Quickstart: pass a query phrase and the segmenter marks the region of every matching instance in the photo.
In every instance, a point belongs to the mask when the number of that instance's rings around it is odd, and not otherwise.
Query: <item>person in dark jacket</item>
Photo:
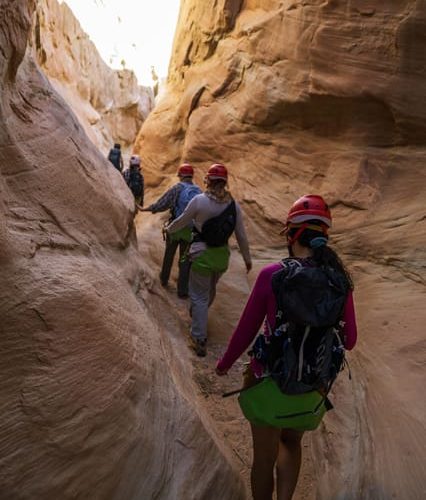
[[[124,171],[123,176],[126,183],[134,195],[136,204],[143,206],[144,194],[144,179],[143,175],[140,170],[140,157],[137,155],[132,155],[130,159],[129,168]]]
[[[193,183],[194,168],[189,164],[184,162],[179,168],[177,174],[179,181],[168,190],[154,203],[140,210],[155,213],[170,210],[170,216],[169,223],[181,215],[192,198],[202,192],[201,188]],[[179,270],[177,286],[177,293],[180,298],[188,298],[188,286],[190,267],[190,262],[187,256],[188,251],[192,237],[191,224],[172,235],[165,234],[165,250],[162,267],[160,274],[160,283],[165,287],[168,283],[174,258],[178,247],[179,247]]]
[[[121,146],[119,143],[115,143],[113,148],[111,148],[110,152],[109,150],[108,159],[114,166],[118,171],[122,172],[123,168],[123,160],[121,150]]]

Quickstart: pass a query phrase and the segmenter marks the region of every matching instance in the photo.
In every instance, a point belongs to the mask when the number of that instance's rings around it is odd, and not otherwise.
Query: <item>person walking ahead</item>
[[[215,297],[216,291],[216,285],[220,277],[228,268],[230,252],[228,245],[228,240],[234,230],[248,273],[252,266],[249,247],[244,227],[242,213],[239,205],[232,197],[226,187],[228,176],[227,168],[221,164],[213,164],[209,169],[205,178],[206,186],[205,192],[194,197],[188,205],[182,215],[169,224],[166,229],[168,233],[173,234],[193,222],[194,226],[194,237],[190,247],[189,254],[192,263],[189,280],[190,311],[192,318],[191,333],[190,337],[194,350],[198,356],[206,356],[208,309]]]
[[[190,266],[190,262],[187,254],[192,237],[192,225],[191,223],[172,234],[165,233],[165,249],[160,277],[161,285],[165,287],[168,283],[174,258],[178,247],[179,247],[179,270],[177,286],[177,297],[184,298],[188,297],[188,286]],[[152,213],[156,213],[170,210],[170,216],[169,223],[181,215],[192,198],[202,192],[201,188],[193,183],[194,169],[190,164],[184,163],[179,168],[177,174],[179,182],[173,186],[167,191],[154,203],[145,208],[139,209],[142,211],[148,211]]]
[[[111,148],[108,155],[108,159],[114,166],[118,171],[122,172],[123,168],[123,160],[121,150],[121,146],[119,143],[115,143],[113,148]]]
[[[139,205],[143,206],[144,194],[144,178],[140,170],[141,161],[139,155],[132,155],[129,164],[129,168],[124,171],[123,174],[124,179],[129,188],[132,192],[135,198],[136,205],[141,204]]]
[[[325,411],[329,408],[327,394],[344,361],[344,348],[352,349],[356,342],[357,332],[352,294],[353,285],[350,276],[337,255],[328,245],[328,229],[331,225],[331,213],[324,200],[319,195],[306,195],[295,202],[288,215],[284,232],[290,257],[278,263],[269,264],[261,270],[238,324],[221,359],[217,362],[216,373],[223,376],[256,338],[250,352],[251,361],[245,374],[244,389],[240,394],[239,401],[244,414],[250,422],[253,440],[253,461],[251,475],[251,485],[254,500],[272,500],[274,485],[274,469],[276,465],[277,500],[291,500],[297,483],[301,461],[301,440],[305,430],[313,430],[318,426]],[[257,334],[264,321],[264,333]]]

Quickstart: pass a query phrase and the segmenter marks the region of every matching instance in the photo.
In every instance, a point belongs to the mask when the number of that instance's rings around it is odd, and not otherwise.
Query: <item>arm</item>
[[[351,350],[355,346],[357,339],[357,329],[355,313],[353,297],[352,290],[349,294],[345,305],[343,317],[345,324],[343,331],[344,331],[344,342],[346,350]]]
[[[166,228],[166,232],[172,233],[184,228],[190,225],[195,217],[198,207],[197,199],[199,195],[198,195],[191,199],[191,200],[188,204],[183,213],[176,219],[171,222]]]
[[[248,241],[243,221],[242,212],[240,207],[238,203],[236,203],[236,209],[237,215],[236,220],[235,235],[248,272],[251,269],[252,265]]]
[[[173,208],[176,199],[179,193],[180,187],[178,183],[168,190],[154,203],[150,205],[145,210],[153,213],[162,212]]]
[[[270,272],[267,272],[265,267],[258,276],[256,282],[244,309],[237,326],[230,340],[226,351],[217,364],[217,369],[219,372],[226,373],[238,358],[243,354],[253,341],[261,327],[267,312],[268,296],[272,293]]]

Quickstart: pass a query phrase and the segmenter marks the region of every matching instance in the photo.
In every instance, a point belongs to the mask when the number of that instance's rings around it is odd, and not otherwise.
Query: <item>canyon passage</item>
[[[89,499],[249,499],[250,433],[234,397],[222,399],[222,393],[240,387],[244,358],[220,380],[213,370],[232,333],[259,269],[286,256],[280,230],[290,204],[304,193],[319,192],[330,204],[334,223],[329,238],[353,274],[359,339],[349,358],[352,380],[343,372],[332,391],[335,410],[326,415],[318,430],[306,435],[303,443],[304,461],[295,499],[416,499],[425,498],[425,400],[423,396],[425,354],[424,323],[425,276],[426,44],[426,2],[399,0],[387,5],[376,0],[351,1],[223,0],[210,4],[186,0],[181,5],[167,81],[156,103],[150,89],[141,89],[131,72],[111,73],[81,32],[69,9],[50,0],[0,0],[0,185],[1,333],[0,368],[2,375],[0,426],[1,438],[0,498]],[[219,282],[216,299],[210,310],[207,358],[196,358],[186,344],[190,320],[186,303],[175,296],[176,269],[169,289],[161,288],[158,277],[163,251],[161,227],[167,215],[135,214],[134,200],[121,175],[106,159],[107,148],[118,135],[127,153],[141,156],[147,205],[175,183],[177,166],[186,161],[194,165],[199,186],[210,164],[223,162],[229,169],[229,188],[242,207],[254,265],[249,275],[232,238],[230,268]]]

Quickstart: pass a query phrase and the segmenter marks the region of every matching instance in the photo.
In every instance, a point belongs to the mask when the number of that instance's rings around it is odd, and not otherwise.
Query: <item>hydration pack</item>
[[[128,186],[132,192],[135,197],[138,197],[143,195],[144,182],[143,177],[138,168],[129,168],[125,173],[125,179]]]
[[[236,207],[235,202],[233,199],[220,214],[214,217],[209,219],[203,224],[201,232],[196,232],[194,239],[194,241],[203,241],[210,247],[220,247],[226,245],[236,226]]]
[[[301,394],[316,390],[325,395],[329,392],[332,384],[343,367],[345,359],[345,353],[342,337],[343,321],[343,311],[350,285],[345,275],[333,268],[324,266],[318,267],[303,265],[297,260],[292,258],[281,261],[282,268],[272,275],[272,286],[277,304],[276,322],[269,335],[259,334],[253,347],[252,353],[267,370],[284,394]]]
[[[114,148],[112,148],[109,153],[108,158],[109,161],[120,171],[121,171],[121,153],[120,149]]]
[[[179,184],[181,187],[177,199],[176,203],[173,210],[173,218],[179,217],[183,212],[191,199],[195,196],[201,193],[202,191],[199,186],[191,183],[184,182],[180,182]]]

